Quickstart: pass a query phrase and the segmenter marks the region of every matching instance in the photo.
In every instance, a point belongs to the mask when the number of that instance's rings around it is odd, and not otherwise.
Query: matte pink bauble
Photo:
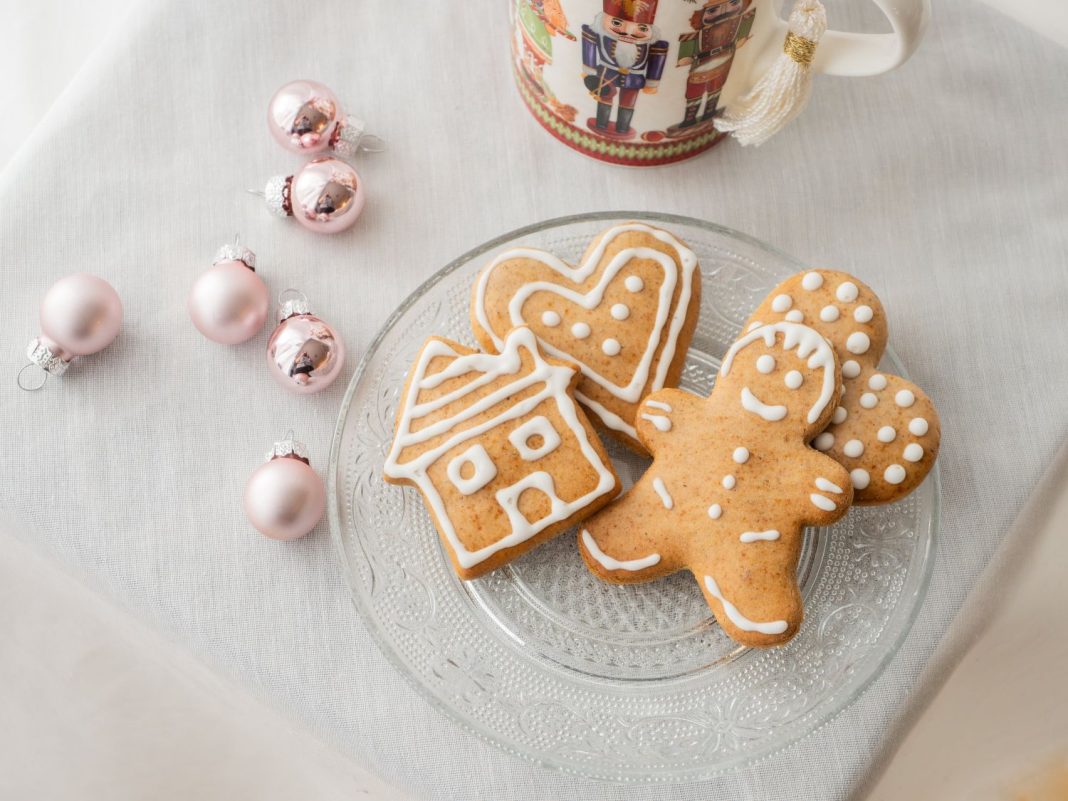
[[[309,312],[307,300],[301,296],[283,303],[279,316],[280,321],[267,343],[267,361],[272,375],[287,389],[300,394],[314,394],[329,387],[339,375],[344,363],[345,353],[344,343],[332,326]]]
[[[265,284],[255,271],[255,253],[236,244],[222,247],[216,256],[212,267],[196,278],[190,293],[187,305],[190,316],[196,328],[208,339],[223,344],[236,344],[247,341],[261,330],[266,319],[269,307],[269,294]]]
[[[89,355],[101,351],[115,339],[120,331],[123,317],[122,303],[113,287],[103,279],[87,273],[77,273],[58,280],[47,292],[40,307],[40,323],[44,341],[60,349],[56,354],[68,361],[73,357]]]
[[[267,538],[286,541],[298,539],[313,530],[322,517],[325,507],[325,490],[322,478],[311,468],[303,444],[291,440],[277,443],[267,456],[268,461],[255,470],[245,488],[243,499],[244,510],[251,524]]]
[[[353,167],[345,162],[333,157],[320,157],[310,161],[292,176],[275,176],[268,181],[264,191],[265,200],[270,211],[279,216],[292,216],[303,226],[314,232],[332,234],[346,230],[354,224],[362,212],[365,202],[365,193],[362,181]]]

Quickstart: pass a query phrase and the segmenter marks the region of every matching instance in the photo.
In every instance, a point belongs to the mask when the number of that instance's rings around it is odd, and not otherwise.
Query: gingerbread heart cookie
[[[805,525],[829,525],[845,515],[853,498],[848,472],[833,459],[809,447],[810,440],[827,425],[836,407],[841,373],[832,347],[818,332],[798,324],[781,322],[756,328],[740,338],[727,353],[711,394],[707,399],[673,388],[653,393],[643,401],[636,432],[653,456],[653,464],[629,492],[587,520],[579,534],[580,551],[591,572],[616,584],[645,581],[685,569],[692,571],[719,623],[734,640],[749,646],[768,646],[788,641],[800,627],[803,611],[796,573]]]
[[[834,412],[830,426],[816,437],[813,444],[850,470],[857,504],[891,503],[905,496],[920,484],[933,467],[940,444],[939,417],[930,398],[911,381],[877,369],[888,340],[887,320],[881,301],[867,285],[847,273],[829,270],[814,270],[792,276],[780,284],[753,313],[749,327],[781,320],[802,322],[820,332],[832,343],[841,361],[844,391]]]
[[[387,482],[418,486],[459,577],[473,579],[526,552],[601,508],[619,492],[620,483],[594,430],[571,394],[579,376],[576,366],[542,356],[532,331],[519,327],[506,336],[499,355],[484,354],[437,336],[428,339],[411,369],[399,404],[394,440],[383,469]]]
[[[574,394],[603,428],[638,451],[644,452],[635,428],[640,401],[647,393],[678,383],[698,317],[701,277],[695,254],[672,234],[640,222],[627,222],[608,229],[590,245],[578,266],[570,266],[549,252],[519,247],[500,254],[483,270],[473,288],[471,315],[475,336],[487,351],[499,352],[507,334],[514,326],[527,325],[535,332],[546,354],[578,364],[583,375]]]

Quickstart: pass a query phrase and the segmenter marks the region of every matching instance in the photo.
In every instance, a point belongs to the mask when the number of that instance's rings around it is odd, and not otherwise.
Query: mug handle
[[[911,56],[921,41],[930,17],[931,9],[930,0],[873,0],[890,22],[893,32],[882,34],[865,34],[828,30],[820,40],[815,55],[813,66],[817,72],[830,75],[856,77],[871,76],[886,72],[899,66]]]

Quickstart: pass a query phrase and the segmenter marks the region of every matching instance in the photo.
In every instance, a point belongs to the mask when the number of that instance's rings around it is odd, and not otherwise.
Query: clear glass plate
[[[666,215],[611,212],[556,219],[504,235],[458,258],[427,281],[391,316],[364,357],[345,395],[333,443],[329,472],[331,529],[350,581],[357,608],[388,658],[434,703],[472,732],[512,753],[558,769],[606,780],[637,782],[698,780],[756,761],[808,734],[853,701],[887,664],[912,623],[927,586],[938,517],[938,470],[908,499],[890,506],[854,509],[835,527],[808,530],[799,568],[806,618],[797,636],[784,647],[761,650],[736,646],[716,625],[692,577],[686,572],[644,585],[616,586],[588,574],[578,552],[575,535],[567,533],[479,580],[465,583],[456,579],[417,491],[385,484],[381,469],[392,437],[395,409],[408,368],[428,334],[440,334],[472,346],[468,304],[472,278],[499,251],[520,244],[548,249],[574,263],[594,235],[619,220],[643,219],[671,230],[697,251],[703,272],[700,322],[690,349],[682,386],[707,394],[720,360],[752,309],[783,278],[804,268],[798,261],[738,232],[693,219]],[[606,444],[627,487],[645,468],[647,462],[613,443]],[[883,358],[886,370],[906,374],[891,351]]]

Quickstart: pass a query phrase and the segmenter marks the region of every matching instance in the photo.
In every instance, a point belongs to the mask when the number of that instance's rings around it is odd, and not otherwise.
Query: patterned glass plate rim
[[[483,578],[466,584],[456,579],[414,489],[387,486],[380,471],[392,433],[394,405],[410,363],[426,335],[439,333],[471,343],[466,306],[471,278],[495,251],[520,243],[554,250],[574,261],[591,235],[620,220],[643,220],[670,229],[697,250],[704,273],[701,317],[682,385],[706,392],[723,353],[747,314],[778,280],[805,267],[799,261],[750,237],[715,224],[681,216],[640,212],[602,212],[553,219],[505,234],[464,254],[428,279],[387,320],[361,360],[342,403],[328,467],[331,532],[357,608],[381,650],[422,695],[467,730],[510,753],[570,773],[617,782],[698,781],[762,761],[825,724],[855,700],[889,663],[912,625],[928,586],[938,525],[940,485],[938,469],[907,499],[891,506],[856,508],[837,526],[808,532],[798,574],[806,604],[806,621],[791,644],[772,650],[743,649],[730,642],[710,619],[693,579],[681,574],[647,585],[616,587],[589,577],[568,533]],[[642,470],[641,461],[608,444],[626,485]],[[885,368],[906,376],[894,353],[887,349]]]

